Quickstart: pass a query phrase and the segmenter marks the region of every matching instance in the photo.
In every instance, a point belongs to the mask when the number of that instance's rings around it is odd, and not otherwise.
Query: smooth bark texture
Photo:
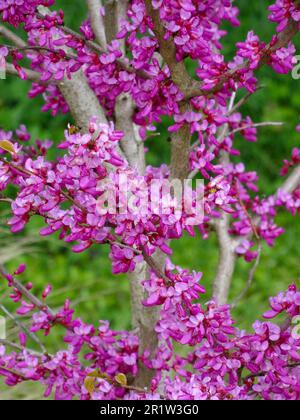
[[[149,277],[149,268],[145,262],[143,262],[137,266],[135,272],[129,275],[131,291],[132,313],[132,317],[133,327],[138,333],[140,345],[139,348],[140,356],[148,349],[150,352],[151,356],[154,356],[157,350],[158,344],[158,337],[154,330],[158,320],[160,311],[159,307],[149,308],[144,307],[142,303],[147,297],[141,282]],[[139,362],[139,371],[134,383],[136,386],[143,387],[148,387],[151,381],[154,376],[155,372],[146,368],[143,363]]]
[[[139,174],[142,175],[144,174],[146,166],[145,160],[145,156],[144,143],[140,137],[137,128],[133,122],[132,119],[134,112],[134,104],[129,94],[122,94],[118,99],[115,108],[116,128],[124,133],[124,137],[121,141],[121,148],[125,155],[128,162],[132,168],[136,169]]]
[[[61,92],[69,106],[72,115],[77,124],[83,131],[87,131],[90,119],[93,117],[97,117],[99,122],[103,123],[107,123],[107,119],[103,110],[100,106],[97,98],[93,91],[89,88],[88,82],[82,71],[72,74],[72,79],[65,79],[64,82],[60,87]]]
[[[102,17],[101,10],[103,6],[101,0],[87,0],[87,4],[92,27],[97,41],[102,48],[106,49],[107,44],[106,37],[104,22],[103,15]]]
[[[233,242],[228,232],[229,226],[230,216],[224,213],[223,212],[222,219],[215,221],[215,229],[217,234],[219,245],[219,261],[217,274],[214,283],[213,291],[213,295],[219,305],[226,304],[228,300],[228,297],[234,272],[236,260],[236,255],[235,250],[233,246]]]
[[[300,181],[300,166],[298,166],[294,168],[294,169],[286,180],[280,188],[281,190],[287,192],[285,193],[290,193],[294,191],[299,185]]]

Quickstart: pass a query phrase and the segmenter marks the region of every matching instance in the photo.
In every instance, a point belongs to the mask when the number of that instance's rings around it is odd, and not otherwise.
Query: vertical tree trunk
[[[161,308],[156,306],[149,308],[145,307],[142,302],[146,299],[147,295],[142,284],[143,281],[149,279],[150,270],[145,261],[137,266],[135,272],[130,275],[131,292],[132,300],[132,313],[133,325],[138,331],[140,345],[139,348],[139,354],[142,356],[146,349],[150,352],[150,356],[154,357],[158,349],[159,342],[157,334],[155,330],[160,314]],[[156,372],[145,367],[143,363],[139,362],[139,371],[135,381],[135,385],[142,388],[149,387]],[[163,272],[165,271],[166,257],[162,251],[157,251],[153,258],[158,268]]]
[[[223,213],[222,218],[216,221],[215,225],[220,247],[218,270],[214,283],[213,290],[213,294],[214,298],[219,305],[227,304],[230,290],[235,267],[236,260],[236,256],[231,237],[228,232],[229,228],[229,221],[230,215]]]
[[[150,352],[151,356],[155,356],[158,346],[158,338],[155,329],[157,322],[158,322],[160,309],[159,307],[150,308],[146,308],[142,303],[147,296],[143,287],[142,282],[149,277],[149,270],[146,263],[140,263],[137,267],[134,273],[130,275],[131,296],[132,304],[132,320],[134,329],[138,330],[139,342],[139,355],[141,356],[147,350]],[[138,363],[138,374],[135,380],[135,385],[142,388],[146,387],[148,388],[155,373],[154,371],[150,370],[141,362]]]

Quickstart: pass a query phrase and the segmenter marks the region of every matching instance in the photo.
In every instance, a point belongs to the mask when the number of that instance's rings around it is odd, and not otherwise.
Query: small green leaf
[[[95,379],[91,377],[87,377],[84,382],[84,385],[86,389],[89,393],[90,395],[94,392],[95,386]]]
[[[123,386],[126,386],[127,384],[127,376],[126,378],[125,374],[121,373],[119,374],[115,377],[115,381],[119,384]]]
[[[87,375],[87,376],[91,378],[98,378],[99,376],[99,370],[95,370],[91,372]]]
[[[95,370],[89,373],[87,376],[92,378],[109,379],[111,378],[105,373],[103,373],[98,369],[96,370]]]
[[[10,153],[10,154],[14,154],[16,153],[13,145],[10,141],[6,140],[2,140],[1,142],[0,140],[0,148]]]

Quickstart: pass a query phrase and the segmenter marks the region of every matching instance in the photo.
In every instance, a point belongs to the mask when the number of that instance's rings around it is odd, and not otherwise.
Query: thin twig
[[[24,325],[11,313],[10,313],[4,305],[0,304],[0,308],[5,315],[13,321],[15,325],[19,328],[38,345],[41,349],[43,353],[47,354],[47,350],[43,344],[35,334],[33,333]]]
[[[255,374],[251,374],[242,379],[244,380],[242,381],[247,382],[249,380],[264,376],[271,372],[266,371],[262,371]],[[285,368],[292,369],[300,366],[300,362],[296,362],[298,363],[292,363],[285,366],[283,367]]]
[[[257,227],[254,220],[252,218],[246,206],[241,197],[241,195],[239,189],[238,180],[236,180],[235,184],[237,191],[237,197],[240,205],[242,209],[245,213],[248,219],[252,229],[252,231],[257,241],[260,241],[260,235],[259,235]]]
[[[242,98],[240,100],[234,107],[227,112],[226,116],[230,116],[242,106],[250,99],[253,95],[254,94],[265,87],[264,85],[260,85],[256,88],[255,92],[247,92],[247,94]]]
[[[249,273],[249,274],[246,286],[244,289],[234,301],[231,305],[231,308],[235,308],[239,303],[246,295],[252,286],[255,274],[258,267],[261,259],[262,249],[262,243],[263,242],[259,241],[258,246],[257,256],[255,260],[255,262]]]
[[[1,365],[0,366],[0,372],[1,370],[14,375],[15,376],[19,377],[20,378],[24,381],[26,381],[31,380],[27,378],[24,374],[13,369],[8,368]]]
[[[29,69],[22,66],[21,71],[26,75],[27,79],[35,83],[42,85],[48,86],[50,84],[55,85],[59,85],[62,83],[61,82],[51,79],[50,80],[45,82],[41,80],[41,74],[35,71]],[[19,76],[19,73],[12,63],[6,63],[6,73],[15,76]]]
[[[20,166],[6,160],[0,158],[0,161],[10,166],[14,169],[25,175],[30,176],[38,176],[35,173]],[[69,192],[62,190],[61,189],[61,194],[69,201],[79,208],[82,212],[87,213],[87,212],[86,208],[81,205],[76,199],[71,196]],[[50,186],[52,186],[49,184],[45,184]],[[47,216],[42,216],[45,217],[49,217]]]
[[[26,42],[12,31],[4,26],[5,25],[0,24],[0,35],[10,41],[16,46],[20,48],[21,48],[26,46]]]
[[[230,136],[250,128],[255,128],[269,126],[282,126],[285,124],[282,122],[261,122],[263,123],[258,123],[246,125],[238,128],[226,134],[226,136]]]
[[[119,246],[119,247],[124,249],[128,249],[132,250],[135,254],[136,255],[141,255],[142,253],[142,252],[138,250],[133,247],[123,243],[119,241],[117,237],[114,235],[113,235],[115,239],[114,241],[108,241],[110,245],[114,245]]]
[[[8,164],[7,165],[23,174],[29,176],[33,176],[31,175],[37,176],[37,174],[22,167],[6,160],[7,159],[0,158],[0,162],[1,160],[4,164]]]
[[[299,186],[300,182],[300,165],[297,165],[292,171],[284,182],[282,186],[278,189],[277,194],[278,196],[280,190],[290,194]]]
[[[144,259],[150,268],[154,271],[157,276],[163,280],[164,280],[165,285],[168,287],[172,284],[171,280],[165,275],[155,262],[153,258],[147,254],[145,250],[142,251],[142,252]]]
[[[206,90],[202,88],[202,83],[192,84],[191,87],[186,95],[186,99],[190,99],[196,96],[212,97],[221,91],[226,83],[230,80],[234,80],[238,81],[240,77],[240,70],[246,68],[250,65],[250,61],[246,60],[243,64],[235,69],[229,71],[223,74],[219,81],[212,89]],[[271,54],[275,52],[279,49],[286,46],[298,32],[298,23],[294,19],[290,18],[287,23],[286,27],[277,37],[277,42],[268,44],[261,53],[261,58],[259,63],[256,69],[257,70],[268,62]],[[299,4],[299,0],[295,0],[295,4]]]
[[[13,203],[13,200],[9,198],[5,198],[1,197],[0,200],[0,202],[5,202],[10,204]]]
[[[35,351],[26,347],[26,348],[23,347],[15,343],[5,339],[0,339],[0,344],[4,346],[10,347],[12,349],[21,352],[25,350],[26,351],[32,355],[38,357],[43,357],[47,355]]]
[[[56,51],[52,49],[47,47],[43,47],[36,45],[34,46],[26,45],[22,47],[8,46],[10,45],[1,44],[1,46],[3,46],[7,48],[10,52],[14,52],[16,51],[21,52],[32,51],[36,51],[47,52],[53,54],[59,55],[59,51]],[[75,54],[65,53],[64,51],[65,55],[63,58],[70,59],[68,60],[74,59],[76,60],[77,58]]]
[[[101,55],[107,53],[107,50],[106,50],[94,41],[87,40],[83,35],[64,25],[56,26],[67,34],[78,40],[82,42],[90,49],[96,53]],[[142,70],[137,70],[132,66],[129,63],[126,59],[118,58],[117,57],[116,61],[120,67],[130,73],[135,74],[145,79],[150,79],[151,77],[149,74]],[[44,15],[38,12],[37,15],[40,19],[45,19]]]
[[[292,317],[290,316],[288,316],[282,323],[280,326],[281,331],[284,332],[288,330],[291,326],[292,324]]]
[[[8,275],[5,269],[1,264],[0,267],[0,273],[3,278],[7,279],[8,276],[13,286],[36,307],[42,311],[47,313],[53,318],[55,318],[55,313],[43,302],[32,294],[30,291],[17,280],[12,276]]]
[[[61,194],[72,203],[77,207],[84,213],[87,213],[87,209],[83,206],[67,192],[62,190],[61,189]]]

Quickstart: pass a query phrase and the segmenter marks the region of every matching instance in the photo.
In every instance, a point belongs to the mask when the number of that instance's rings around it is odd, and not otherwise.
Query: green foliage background
[[[114,329],[130,328],[130,298],[128,284],[124,276],[112,277],[107,248],[98,247],[80,255],[73,254],[68,247],[54,238],[41,241],[38,235],[40,221],[34,219],[25,233],[14,237],[8,234],[5,225],[7,218],[5,206],[1,203],[0,261],[8,261],[7,268],[13,270],[21,262],[26,262],[28,266],[26,279],[33,282],[38,292],[50,281],[54,286],[54,292],[49,303],[58,308],[67,296],[72,298],[77,315],[82,317],[86,322],[97,323],[99,319],[109,319]],[[275,75],[272,70],[265,68],[259,71],[260,83],[266,87],[254,95],[242,110],[244,115],[250,115],[255,122],[268,121],[284,121],[284,128],[263,128],[259,130],[259,144],[246,143],[241,137],[238,144],[242,152],[242,159],[250,170],[256,170],[260,176],[260,187],[263,192],[272,193],[280,183],[279,171],[283,159],[289,155],[292,147],[299,146],[300,136],[295,130],[300,114],[300,81],[293,80],[291,75]],[[234,312],[241,327],[249,328],[255,319],[267,308],[269,296],[277,293],[300,276],[299,261],[299,246],[300,222],[285,214],[281,214],[278,219],[282,226],[286,227],[286,235],[280,238],[273,249],[264,246],[262,260],[256,274],[254,283],[246,298]],[[51,139],[57,142],[61,140],[69,117],[61,116],[54,118],[48,113],[42,114],[40,110],[42,99],[28,100],[27,93],[30,85],[14,78],[9,77],[4,81],[0,81],[0,128],[7,130],[13,129],[24,122],[34,138]],[[207,301],[210,297],[211,284],[214,277],[218,256],[214,235],[207,241],[185,237],[173,245],[175,263],[204,273],[203,281],[208,291]],[[236,42],[244,39],[251,28],[264,40],[269,40],[273,33],[275,26],[267,22],[267,7],[272,1],[262,0],[255,2],[236,0],[236,4],[240,9],[241,27],[232,29],[228,27],[229,32],[223,41],[226,56],[230,57],[234,54]],[[169,122],[166,118],[158,129],[162,137],[149,140],[149,164],[159,164],[169,160],[169,148],[167,128]],[[58,6],[65,10],[67,23],[78,29],[79,23],[85,16],[85,2],[78,0],[57,1]],[[237,295],[245,285],[250,267],[240,260],[235,274],[231,298]],[[11,398],[37,398],[40,394],[38,389],[27,387],[12,393],[0,387],[0,399]],[[5,285],[0,283],[0,299],[7,301]],[[51,338],[51,346],[53,350],[58,347],[59,335]],[[300,52],[300,40],[298,36],[297,49]],[[190,71],[194,67],[190,62]]]

